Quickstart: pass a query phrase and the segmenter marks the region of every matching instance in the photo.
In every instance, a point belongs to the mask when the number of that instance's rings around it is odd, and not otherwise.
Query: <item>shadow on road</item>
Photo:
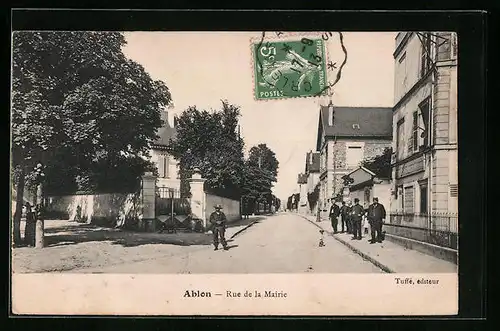
[[[115,228],[104,228],[89,224],[74,223],[62,226],[49,228],[45,229],[45,247],[54,247],[65,246],[88,242],[110,242],[115,245],[120,245],[124,247],[132,247],[144,245],[166,244],[183,246],[200,245],[211,245],[213,238],[211,232],[205,233],[186,233],[182,232],[172,233],[155,233],[135,232],[127,231]],[[266,217],[253,217],[228,224],[228,228],[247,226],[256,221],[259,222]],[[228,242],[233,241],[229,238]],[[237,248],[237,245],[232,246]]]
[[[254,216],[256,217],[251,217],[247,219],[243,219],[227,224],[227,228],[232,228],[238,226],[245,226],[249,225],[254,222],[258,223],[259,222],[266,218],[263,216]]]

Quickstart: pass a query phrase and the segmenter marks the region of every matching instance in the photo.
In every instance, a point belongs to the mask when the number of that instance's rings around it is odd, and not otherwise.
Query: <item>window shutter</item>
[[[407,143],[408,153],[411,153],[413,150],[413,135],[410,135]]]
[[[161,154],[158,158],[158,167],[159,177],[162,178],[163,178],[165,174],[164,171],[164,158],[166,158],[162,155]]]
[[[453,197],[458,197],[458,184],[451,184],[449,185],[450,189],[450,196]]]

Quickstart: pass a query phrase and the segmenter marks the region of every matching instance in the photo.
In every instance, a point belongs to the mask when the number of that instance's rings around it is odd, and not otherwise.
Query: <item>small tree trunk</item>
[[[37,204],[36,222],[35,233],[35,248],[44,248],[44,206],[43,191],[42,184],[39,184],[37,188],[36,200]]]
[[[25,178],[24,167],[22,167],[20,177],[19,175],[18,183],[16,187],[16,208],[13,219],[13,241],[15,246],[21,245],[22,241],[20,229],[22,227],[20,226],[22,214],[23,200],[24,191],[25,185]]]

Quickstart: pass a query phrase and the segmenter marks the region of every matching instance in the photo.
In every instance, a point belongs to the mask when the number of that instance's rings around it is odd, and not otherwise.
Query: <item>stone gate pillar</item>
[[[155,211],[156,189],[156,177],[150,172],[146,172],[142,177],[142,188],[141,192],[142,202],[142,217],[139,223],[139,228],[144,231],[151,232],[155,232],[155,217],[156,219]]]
[[[191,211],[194,217],[202,220],[204,228],[207,229],[206,210],[206,202],[204,188],[204,183],[207,179],[202,178],[200,170],[196,167],[193,174],[189,180],[190,186],[191,197],[190,202]]]

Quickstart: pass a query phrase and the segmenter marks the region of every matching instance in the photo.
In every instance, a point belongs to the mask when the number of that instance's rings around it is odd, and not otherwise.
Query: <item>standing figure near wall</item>
[[[225,214],[221,211],[222,207],[221,205],[215,205],[215,211],[209,216],[209,221],[212,227],[213,236],[213,240],[214,250],[218,250],[219,241],[223,246],[224,250],[228,250],[227,243],[225,237],[225,232],[227,220]]]

